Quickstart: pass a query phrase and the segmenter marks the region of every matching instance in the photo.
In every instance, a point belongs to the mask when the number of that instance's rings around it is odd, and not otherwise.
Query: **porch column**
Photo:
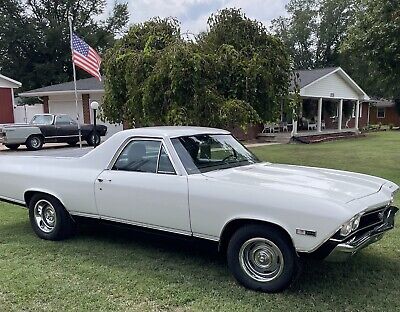
[[[358,130],[359,128],[359,118],[360,106],[360,102],[358,99],[356,102],[355,117],[355,129]]]
[[[291,135],[292,137],[296,135],[298,130],[298,123],[297,118],[295,119],[294,117],[292,120],[292,130]],[[296,113],[294,109],[293,112],[293,116],[296,116]]]
[[[339,130],[342,130],[342,126],[343,110],[343,99],[340,99],[339,106],[338,127]]]
[[[321,132],[322,126],[322,112],[323,98],[319,98],[318,103],[318,112],[317,127],[317,131],[320,132]]]
[[[48,114],[49,112],[49,105],[48,100],[49,102],[49,98],[48,96],[44,96],[43,98],[42,96],[43,104],[43,112],[44,114]]]

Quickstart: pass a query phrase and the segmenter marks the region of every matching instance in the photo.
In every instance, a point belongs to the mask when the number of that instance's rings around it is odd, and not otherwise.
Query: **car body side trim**
[[[23,201],[7,197],[3,196],[0,196],[0,201],[1,201],[12,204],[17,204],[17,205],[26,207],[26,205],[25,201]]]
[[[187,236],[193,236],[191,232],[174,229],[172,228],[162,227],[155,225],[138,222],[127,220],[110,217],[100,216],[99,219],[101,220],[105,220],[120,223],[137,226],[140,227],[153,229],[172,233],[179,234]]]

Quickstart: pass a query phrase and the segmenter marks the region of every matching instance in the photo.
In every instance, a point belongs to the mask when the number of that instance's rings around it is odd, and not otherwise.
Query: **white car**
[[[226,252],[228,265],[236,279],[246,287],[267,292],[281,291],[289,286],[297,274],[301,257],[306,255],[342,260],[380,238],[394,226],[394,216],[398,209],[393,206],[393,197],[399,186],[391,182],[377,177],[341,171],[261,162],[226,130],[191,127],[157,127],[129,130],[118,133],[97,148],[80,158],[68,158],[21,156],[2,156],[0,164],[0,196],[3,200],[27,206],[33,229],[40,238],[52,240],[64,239],[72,234],[77,216],[111,221],[200,238],[217,242],[221,252]]]

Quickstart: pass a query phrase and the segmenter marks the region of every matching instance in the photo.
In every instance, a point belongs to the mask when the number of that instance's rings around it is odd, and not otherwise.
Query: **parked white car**
[[[72,234],[77,216],[117,222],[216,241],[221,251],[226,253],[229,267],[236,279],[246,287],[267,292],[279,291],[288,287],[294,279],[299,269],[300,257],[306,255],[342,260],[380,238],[394,226],[394,216],[398,209],[393,206],[393,197],[398,188],[396,184],[377,177],[341,171],[261,162],[225,130],[190,127],[160,127],[135,129],[117,133],[102,145],[80,158],[67,158],[24,156],[3,156],[0,165],[0,196],[3,200],[27,206],[32,226],[37,235],[43,239],[58,240],[66,238]]]

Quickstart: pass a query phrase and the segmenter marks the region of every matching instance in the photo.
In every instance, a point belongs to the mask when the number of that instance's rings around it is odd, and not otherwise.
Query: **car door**
[[[65,115],[57,115],[55,120],[56,134],[57,137],[59,141],[62,141],[75,138],[79,136],[78,130],[78,126],[76,122],[72,120],[71,116]]]
[[[97,206],[101,218],[135,224],[158,229],[186,234],[191,234],[188,201],[188,193],[187,176],[178,174],[172,162],[164,143],[161,139],[142,139],[136,138],[128,142],[110,168],[102,172],[95,183],[95,193]]]
[[[30,123],[30,125],[38,127],[45,138],[49,138],[51,139],[55,137],[56,135],[56,129],[54,123],[54,116],[50,114],[43,114],[41,115],[35,115],[32,119]]]

